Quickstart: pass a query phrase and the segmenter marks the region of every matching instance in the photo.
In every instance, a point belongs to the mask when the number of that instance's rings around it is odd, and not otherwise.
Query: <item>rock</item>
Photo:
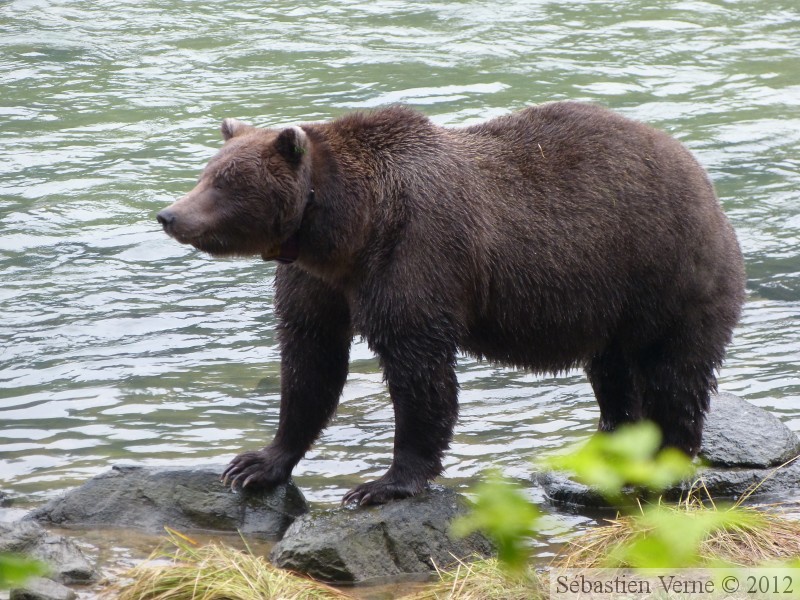
[[[65,586],[48,579],[35,577],[28,580],[22,588],[12,590],[10,594],[9,600],[75,600],[77,596],[76,592]]]
[[[0,491],[0,507],[2,507],[6,506],[10,504],[10,499],[8,495],[1,490]]]
[[[452,519],[469,511],[469,503],[464,497],[450,490],[435,487],[417,496],[375,507],[343,508],[301,517],[288,529],[284,537],[273,549],[269,559],[279,567],[305,573],[316,579],[329,582],[352,583],[391,576],[428,573],[437,565],[441,567],[453,564],[457,558],[467,558],[473,555],[489,556],[493,550],[490,542],[483,535],[473,534],[463,539],[456,539],[448,532]]]
[[[703,440],[700,455],[710,466],[731,467],[746,467],[765,468],[779,465],[800,454],[800,439],[774,415],[743,400],[735,395],[726,392],[713,396],[703,435]]]
[[[590,507],[601,508],[608,507],[609,503],[605,499],[598,491],[574,480],[567,473],[552,471],[534,473],[533,481],[543,489],[547,500],[556,505],[570,507]]]
[[[755,495],[783,495],[787,492],[800,489],[800,460],[795,462],[774,472],[770,469],[737,468],[727,469],[708,468],[700,471],[706,488],[713,498],[737,498],[758,485],[758,489]],[[670,491],[669,497],[674,498],[686,493],[689,489],[691,482],[686,482]]]
[[[159,533],[167,526],[180,531],[194,530],[240,532],[244,535],[277,540],[295,518],[307,511],[307,503],[300,491],[292,482],[269,492],[233,493],[218,480],[223,467],[216,468],[115,466],[112,470],[98,475],[79,487],[33,511],[28,517],[40,522],[69,527],[124,527]]]
[[[79,548],[70,540],[62,536],[48,532],[36,523],[29,521],[12,523],[0,523],[0,553],[14,553],[21,554],[41,560],[49,566],[51,571],[49,576],[56,581],[67,584],[83,584],[95,581],[98,577],[98,573]]]
[[[775,467],[800,454],[800,440],[790,429],[772,414],[728,393],[712,395],[711,406],[707,419],[700,456],[706,465],[698,471],[713,498],[736,498],[746,493],[754,486],[763,481],[757,494],[777,494],[800,488],[800,460],[771,473]],[[573,480],[563,473],[544,472],[535,474],[535,482],[543,488],[548,499],[557,505],[595,507],[607,507],[608,503],[597,491]],[[685,496],[693,481],[681,483],[660,494],[669,500]]]

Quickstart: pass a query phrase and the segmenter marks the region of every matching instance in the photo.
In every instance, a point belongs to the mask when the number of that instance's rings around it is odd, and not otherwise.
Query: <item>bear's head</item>
[[[310,144],[305,131],[296,125],[281,130],[256,128],[234,119],[225,119],[220,127],[225,144],[205,167],[195,188],[170,206],[158,213],[157,218],[167,234],[179,241],[216,256],[231,255],[245,256],[260,255],[266,260],[276,259],[290,262],[297,257],[296,234],[300,226],[306,206],[313,192],[310,177]]]

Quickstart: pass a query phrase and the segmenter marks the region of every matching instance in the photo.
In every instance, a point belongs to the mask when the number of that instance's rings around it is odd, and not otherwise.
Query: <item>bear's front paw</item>
[[[287,482],[291,473],[291,466],[287,466],[287,462],[280,452],[269,448],[262,450],[245,452],[235,457],[223,472],[220,480],[234,491],[238,485],[241,489],[248,488],[268,489]]]
[[[342,499],[342,505],[353,503],[362,506],[368,505],[383,504],[392,500],[410,497],[415,495],[424,489],[426,483],[413,481],[403,481],[382,477],[375,481],[359,485],[348,492]]]

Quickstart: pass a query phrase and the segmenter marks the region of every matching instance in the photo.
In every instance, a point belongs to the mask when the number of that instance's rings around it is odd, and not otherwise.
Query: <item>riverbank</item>
[[[88,531],[105,531],[109,540],[129,538],[131,529],[157,537],[165,527],[191,536],[203,531],[206,541],[232,541],[257,542],[259,551],[278,567],[335,584],[367,584],[427,579],[438,569],[445,569],[461,560],[492,557],[494,550],[491,542],[478,533],[463,539],[453,536],[449,524],[471,510],[467,497],[437,485],[419,496],[376,507],[317,510],[309,506],[299,488],[292,483],[267,493],[232,493],[218,481],[224,466],[200,468],[120,466],[100,475],[60,497],[25,514],[19,522],[4,525],[6,542],[0,541],[0,550],[13,548],[14,540],[26,539],[26,551],[58,566],[54,581],[87,587],[87,594],[97,593],[96,583],[112,574],[120,576],[123,563],[133,564],[149,555],[156,537],[140,537],[148,551],[138,553],[129,548],[120,553],[120,541],[111,541],[118,554],[104,565],[93,567],[102,563],[100,546],[86,547]],[[800,452],[800,440],[774,416],[728,393],[713,397],[701,456],[707,463],[701,472],[705,492],[717,499],[736,498],[753,492],[752,500],[773,498],[778,491],[788,496],[800,494],[800,461],[793,460]],[[542,473],[535,478],[549,500],[549,512],[567,511],[598,515],[598,510],[617,510],[598,500],[596,492],[559,473]],[[688,480],[661,494],[665,498],[684,496],[698,484]],[[64,537],[42,530],[38,523],[70,531]],[[65,548],[66,558],[61,558],[50,550],[56,546]],[[84,556],[81,544],[94,556],[91,561]]]

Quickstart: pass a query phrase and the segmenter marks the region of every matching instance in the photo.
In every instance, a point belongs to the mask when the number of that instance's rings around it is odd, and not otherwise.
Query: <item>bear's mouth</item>
[[[299,252],[298,236],[296,232],[282,243],[262,252],[262,260],[267,261],[274,260],[283,264],[290,264],[297,260]]]

